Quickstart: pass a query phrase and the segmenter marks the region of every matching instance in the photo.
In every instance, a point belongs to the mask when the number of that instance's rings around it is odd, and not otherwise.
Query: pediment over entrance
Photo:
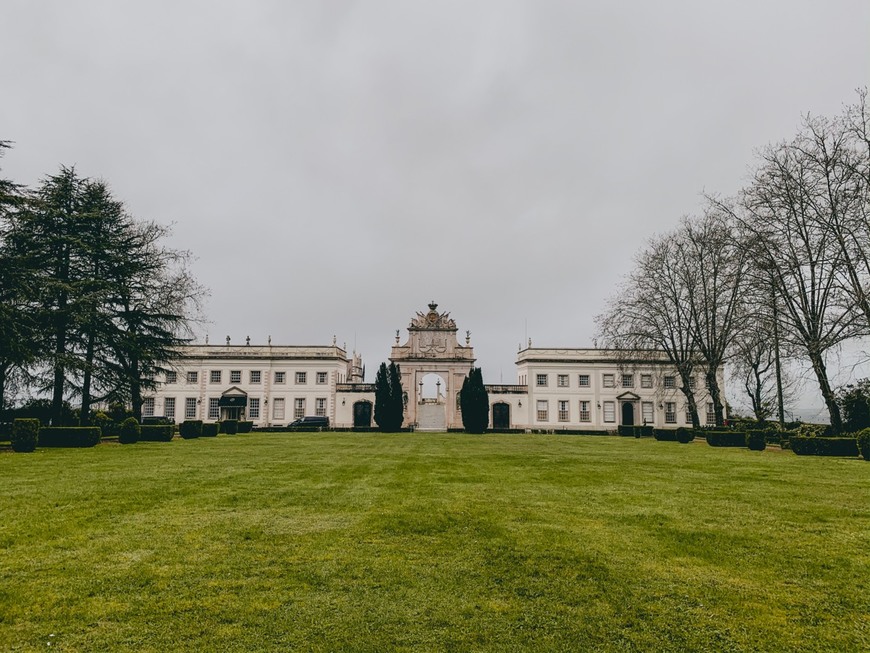
[[[617,396],[616,399],[624,401],[635,401],[640,400],[640,396],[634,393],[629,391]]]

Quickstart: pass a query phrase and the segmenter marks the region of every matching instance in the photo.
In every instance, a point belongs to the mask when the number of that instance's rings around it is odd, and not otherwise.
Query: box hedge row
[[[717,447],[745,447],[747,436],[745,432],[738,431],[710,430],[704,429],[704,436],[709,446]]]
[[[217,437],[219,430],[219,424],[215,422],[209,423],[202,423],[201,437]]]
[[[191,439],[201,437],[203,424],[202,420],[185,420],[179,426],[179,434],[184,439]]]
[[[858,457],[858,440],[854,437],[813,437],[793,435],[789,439],[793,451],[798,455],[839,456]]]
[[[99,443],[101,439],[101,431],[99,427],[41,427],[38,433],[38,446],[43,447],[92,447]]]
[[[162,442],[169,442],[173,439],[174,433],[174,426],[170,425],[158,425],[141,425],[140,432],[139,441]]]

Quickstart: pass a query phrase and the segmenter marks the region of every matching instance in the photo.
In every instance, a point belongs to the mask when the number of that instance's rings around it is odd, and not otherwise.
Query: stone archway
[[[462,422],[458,404],[458,392],[475,361],[470,341],[470,333],[466,332],[465,345],[461,345],[457,339],[457,328],[454,320],[445,312],[438,312],[436,302],[430,302],[428,312],[420,312],[412,319],[408,328],[408,340],[400,345],[400,331],[396,332],[396,341],[391,352],[390,361],[400,366],[402,387],[408,395],[405,416],[405,424],[420,428],[424,413],[435,411],[422,407],[429,406],[422,400],[433,397],[426,397],[424,377],[434,374],[441,378],[440,394],[442,403],[438,405],[443,414],[443,428],[462,428]]]
[[[366,399],[353,403],[353,424],[354,428],[367,428],[371,427],[372,417],[372,403]]]

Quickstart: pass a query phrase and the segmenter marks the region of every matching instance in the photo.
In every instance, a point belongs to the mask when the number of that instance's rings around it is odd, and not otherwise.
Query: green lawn
[[[870,645],[870,463],[857,459],[799,457],[779,450],[760,452],[615,437],[430,434],[252,434],[195,440],[0,455],[0,650],[121,651],[418,651],[569,651],[866,651]]]

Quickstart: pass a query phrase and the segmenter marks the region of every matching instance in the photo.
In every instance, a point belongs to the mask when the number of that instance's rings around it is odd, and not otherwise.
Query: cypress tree
[[[397,432],[401,427],[403,420],[404,402],[398,366],[391,362],[388,368],[387,363],[381,363],[375,379],[375,397],[374,418],[382,432]]]
[[[468,375],[464,380],[460,395],[460,405],[464,429],[469,433],[481,434],[486,431],[489,421],[489,403],[488,394],[484,385],[480,368],[472,367]]]

